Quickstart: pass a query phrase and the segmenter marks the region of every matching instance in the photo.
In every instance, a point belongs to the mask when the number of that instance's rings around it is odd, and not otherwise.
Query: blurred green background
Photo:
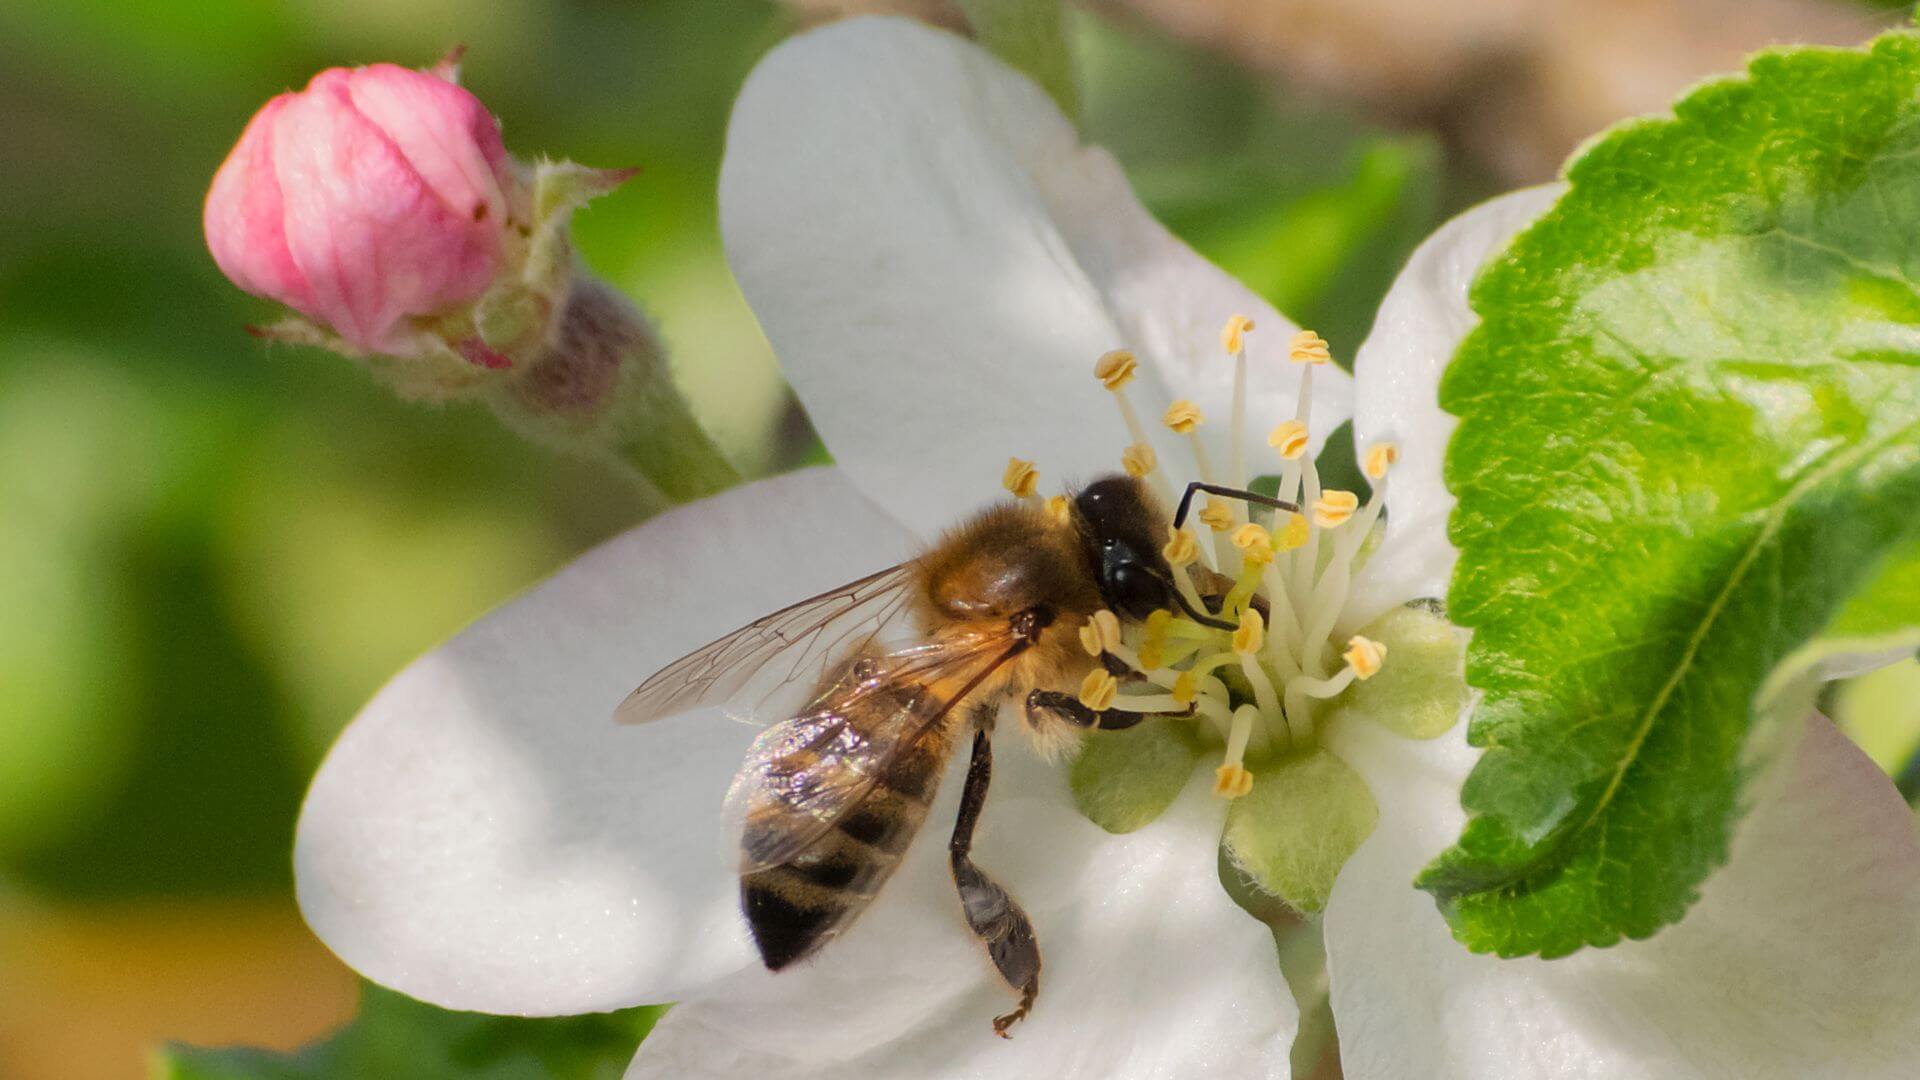
[[[198,215],[206,184],[254,107],[326,66],[387,60],[425,65],[457,41],[470,45],[463,81],[501,117],[510,150],[645,171],[576,219],[583,257],[657,315],[695,408],[748,475],[790,468],[816,451],[719,253],[712,194],[730,99],[757,56],[801,22],[795,11],[751,0],[362,0],[32,3],[0,5],[0,585],[0,1077],[137,1076],[144,1047],[162,1038],[295,1046],[337,1025],[354,1007],[352,978],[305,933],[290,902],[289,838],[305,781],[333,736],[381,681],[409,659],[587,547],[660,508],[621,476],[519,443],[481,410],[406,407],[339,358],[295,348],[265,349],[241,329],[274,313],[227,285],[204,252]],[[1147,202],[1175,229],[1349,356],[1400,260],[1445,215],[1496,189],[1492,167],[1417,123],[1389,131],[1324,97],[1289,94],[1131,17],[1075,16],[1088,135],[1118,152]],[[1854,698],[1889,716],[1920,697],[1911,669]],[[1875,751],[1894,770],[1912,755],[1903,728]]]

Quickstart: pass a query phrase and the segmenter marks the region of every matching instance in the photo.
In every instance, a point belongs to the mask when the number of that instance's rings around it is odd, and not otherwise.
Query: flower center
[[[1373,488],[1364,506],[1353,492],[1323,488],[1309,453],[1314,370],[1330,361],[1327,343],[1310,330],[1293,338],[1288,356],[1300,369],[1296,414],[1273,428],[1268,441],[1280,458],[1277,499],[1301,510],[1278,509],[1211,494],[1192,522],[1177,527],[1164,551],[1185,611],[1157,611],[1142,623],[1124,626],[1111,612],[1100,612],[1082,632],[1082,643],[1091,655],[1116,659],[1127,671],[1119,678],[1098,666],[1081,687],[1081,701],[1089,707],[1190,718],[1225,746],[1214,793],[1229,800],[1249,793],[1254,778],[1245,765],[1247,754],[1281,753],[1313,745],[1320,712],[1332,697],[1381,670],[1386,646],[1357,635],[1338,645],[1331,639],[1364,560],[1362,549],[1377,526],[1396,447],[1386,442],[1367,447],[1361,462]],[[1224,472],[1217,471],[1196,431],[1206,420],[1194,402],[1177,399],[1162,417],[1166,427],[1187,440],[1200,483],[1245,491],[1249,480],[1245,456],[1247,360],[1243,344],[1254,323],[1235,315],[1221,331],[1221,345],[1235,367],[1229,459]],[[1187,483],[1159,462],[1126,391],[1138,364],[1130,353],[1120,349],[1100,357],[1094,374],[1112,394],[1134,443],[1121,456],[1127,473],[1145,481],[1165,506],[1175,506]]]

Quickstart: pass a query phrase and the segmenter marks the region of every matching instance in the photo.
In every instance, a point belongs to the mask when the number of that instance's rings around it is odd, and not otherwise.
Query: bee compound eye
[[[1167,606],[1169,594],[1165,583],[1156,575],[1144,567],[1129,562],[1114,569],[1108,582],[1111,602],[1122,612],[1136,619],[1144,619],[1155,610]]]

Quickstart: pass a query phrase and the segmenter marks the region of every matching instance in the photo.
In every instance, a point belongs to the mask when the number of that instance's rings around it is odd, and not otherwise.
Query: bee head
[[[1074,499],[1075,518],[1086,554],[1105,604],[1119,615],[1142,621],[1155,610],[1172,607],[1175,602],[1170,571],[1161,552],[1164,531],[1139,480],[1121,474],[1103,478],[1081,490]]]

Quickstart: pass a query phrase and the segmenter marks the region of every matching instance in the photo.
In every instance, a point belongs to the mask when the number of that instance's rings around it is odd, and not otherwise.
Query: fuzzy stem
[[[673,381],[663,347],[647,319],[623,294],[579,271],[544,346],[492,398],[495,410],[509,425],[538,440],[570,452],[607,459],[647,482],[672,502],[683,503],[735,486],[742,478],[697,420]]]

